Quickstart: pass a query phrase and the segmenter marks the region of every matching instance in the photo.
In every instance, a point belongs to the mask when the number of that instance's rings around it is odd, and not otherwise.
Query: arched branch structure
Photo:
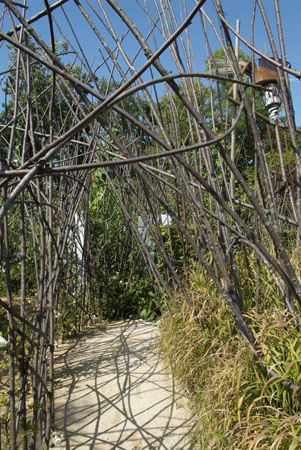
[[[1,306],[3,313],[2,334],[7,336],[10,402],[10,446],[15,449],[23,435],[23,449],[49,446],[54,423],[53,353],[56,339],[65,338],[98,319],[111,319],[145,313],[145,307],[129,303],[131,289],[143,280],[163,302],[155,302],[157,310],[172,303],[175,291],[179,291],[191,309],[196,308],[185,282],[196,265],[227,303],[243,337],[256,355],[254,331],[247,315],[251,307],[264,315],[267,301],[260,298],[260,269],[267,267],[274,281],[278,299],[289,312],[293,323],[298,326],[301,291],[298,275],[291,261],[288,240],[299,246],[301,215],[299,130],[295,126],[288,74],[300,79],[300,71],[289,68],[286,59],[279,5],[275,2],[280,51],[276,47],[272,31],[272,18],[268,17],[261,0],[253,14],[262,16],[271,49],[272,59],[243,37],[248,30],[235,31],[226,18],[227,2],[218,0],[176,2],[148,0],[143,4],[134,0],[122,6],[116,0],[35,2],[35,6],[3,0],[1,4],[1,48],[3,99],[0,128],[1,244]],[[284,104],[284,113],[278,121],[271,123],[263,104],[263,94],[270,88],[256,84],[252,76],[256,54],[274,64],[278,75],[277,87]],[[256,288],[252,302],[245,302],[241,288],[247,272]],[[237,59],[232,42],[235,38],[245,45],[245,50]],[[234,84],[238,87],[234,106],[229,91]],[[250,260],[257,260],[257,272],[250,273]],[[27,433],[28,420],[38,433]],[[246,76],[246,64],[245,57],[251,68]],[[1,437],[6,426],[2,417]]]

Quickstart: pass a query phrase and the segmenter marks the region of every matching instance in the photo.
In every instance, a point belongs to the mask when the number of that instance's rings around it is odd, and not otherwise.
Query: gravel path
[[[176,390],[172,376],[156,352],[156,343],[158,332],[156,324],[140,321],[112,323],[105,328],[94,328],[81,336],[75,342],[61,345],[56,353],[55,372],[57,380],[55,406],[56,429],[64,439],[61,446],[55,448],[68,449],[128,449],[132,450],[153,449],[195,449],[189,438],[195,425],[192,417],[185,405],[185,401]]]

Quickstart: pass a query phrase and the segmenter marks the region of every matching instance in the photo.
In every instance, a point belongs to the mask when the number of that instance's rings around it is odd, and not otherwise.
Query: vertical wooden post
[[[231,136],[231,158],[234,163],[235,160],[235,156],[236,134],[236,128],[232,131]],[[233,199],[235,195],[235,181],[233,173],[231,173],[230,192],[232,200]],[[237,59],[238,62],[239,58],[239,40],[236,36],[235,43],[235,55]],[[232,126],[235,121],[235,119],[237,111],[237,107],[234,101],[233,105],[233,109]],[[235,82],[233,90],[233,97],[236,102],[237,98],[237,85]],[[237,19],[236,28],[237,33],[240,34],[240,19]]]

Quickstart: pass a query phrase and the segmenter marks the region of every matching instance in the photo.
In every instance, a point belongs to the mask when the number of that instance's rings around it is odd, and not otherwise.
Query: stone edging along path
[[[195,427],[195,423],[183,397],[177,392],[173,377],[156,350],[156,343],[158,335],[158,328],[156,324],[142,321],[113,322],[104,328],[96,327],[81,335],[74,342],[63,344],[56,350],[55,371],[56,380],[55,401],[55,431],[62,439],[61,445],[57,442],[56,448],[67,449],[123,449],[127,450],[158,449],[195,449],[190,439]]]

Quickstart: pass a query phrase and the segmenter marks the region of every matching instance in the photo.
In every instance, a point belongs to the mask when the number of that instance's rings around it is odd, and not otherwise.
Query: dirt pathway
[[[185,406],[185,401],[177,392],[171,375],[162,362],[155,349],[158,330],[156,324],[139,321],[132,321],[113,324],[104,329],[94,328],[72,343],[61,345],[56,354],[55,372],[57,381],[56,390],[56,428],[64,438],[61,449],[129,449],[133,450],[152,449],[194,449],[189,439],[194,427],[194,422]]]

